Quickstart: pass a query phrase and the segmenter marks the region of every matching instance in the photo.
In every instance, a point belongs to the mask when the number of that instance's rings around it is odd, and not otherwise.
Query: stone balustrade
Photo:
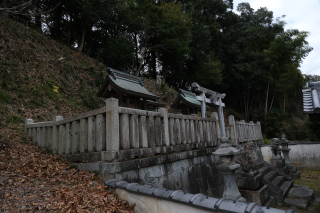
[[[237,145],[240,143],[248,142],[253,141],[261,141],[263,140],[260,122],[253,123],[251,120],[248,124],[244,120],[238,121],[234,121],[234,116],[230,115],[229,117],[230,135],[233,145]]]
[[[136,157],[147,156],[158,154],[164,154],[189,150],[218,146],[220,139],[220,130],[217,113],[213,112],[210,118],[202,118],[195,114],[191,115],[187,115],[168,113],[166,108],[159,109],[158,112],[119,107],[118,100],[113,98],[106,99],[106,107],[101,108],[71,117],[65,119],[61,116],[55,116],[52,121],[35,123],[32,119],[25,120],[25,131],[38,145],[51,148],[54,153],[58,153],[65,156],[67,160],[76,162],[99,161],[120,161]],[[229,116],[230,127],[226,128],[227,135],[232,138],[233,144],[240,142],[253,141],[262,139],[260,123],[253,124],[253,122],[245,123],[244,121],[234,122],[233,116]]]
[[[54,116],[53,121],[34,123],[32,119],[25,120],[25,131],[38,145],[51,148],[54,153],[58,153],[62,155],[68,160],[77,162],[98,161],[121,161],[129,158],[154,155],[155,154],[163,154],[188,150],[217,146],[219,138],[217,132],[219,127],[216,113],[212,113],[212,118],[202,118],[195,115],[187,115],[168,113],[166,108],[161,108],[156,112],[120,107],[117,99],[111,98],[106,100],[106,107],[105,107],[64,119],[62,116]]]

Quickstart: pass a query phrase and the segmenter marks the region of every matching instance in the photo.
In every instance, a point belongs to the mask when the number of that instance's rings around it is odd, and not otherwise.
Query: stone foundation
[[[165,188],[171,190],[183,190],[184,192],[198,194],[196,193],[201,193],[207,196],[222,197],[223,191],[223,180],[220,176],[215,166],[219,164],[219,160],[212,155],[213,148],[208,148],[206,149],[189,151],[167,155],[160,155],[147,158],[110,163],[100,163],[100,175],[104,181],[111,179],[121,180],[133,183],[134,182],[143,185],[150,185],[157,188]]]

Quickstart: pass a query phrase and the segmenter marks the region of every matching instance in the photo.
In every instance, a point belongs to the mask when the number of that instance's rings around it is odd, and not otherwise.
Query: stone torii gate
[[[225,105],[226,104],[222,103],[222,99],[227,95],[225,93],[221,94],[211,90],[205,88],[200,86],[198,83],[194,82],[190,85],[196,90],[194,91],[202,93],[198,96],[196,96],[197,100],[201,102],[201,111],[202,117],[206,118],[206,103],[210,103],[219,106],[218,112],[219,116],[220,123],[221,129],[222,137],[226,137],[224,119],[223,112],[223,108]],[[205,94],[206,94],[210,95],[210,99],[206,98]]]

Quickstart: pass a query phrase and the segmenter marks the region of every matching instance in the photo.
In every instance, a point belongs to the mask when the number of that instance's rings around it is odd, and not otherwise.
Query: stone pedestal
[[[239,189],[253,190],[255,191],[259,189],[263,186],[262,180],[262,176],[260,175],[256,175],[258,176],[250,177],[238,176],[237,179],[237,184]]]
[[[291,163],[289,157],[289,151],[292,149],[286,148],[281,148],[281,150],[283,154],[285,160],[285,164],[287,165],[291,165]]]
[[[241,202],[247,202],[245,198],[241,197],[241,193],[239,192],[236,180],[235,170],[239,168],[240,166],[239,164],[235,164],[234,154],[236,154],[241,151],[234,148],[228,143],[228,139],[226,137],[222,137],[221,139],[221,143],[220,147],[212,154],[220,157],[220,162],[221,164],[216,167],[219,171],[219,173],[223,176],[224,182],[224,189],[223,198]]]

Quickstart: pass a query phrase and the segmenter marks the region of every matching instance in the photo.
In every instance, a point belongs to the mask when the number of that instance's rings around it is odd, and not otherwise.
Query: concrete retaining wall
[[[289,153],[289,157],[292,164],[299,168],[301,168],[320,169],[320,143],[301,143],[297,144],[289,144],[289,148],[292,150]],[[266,160],[269,164],[270,163],[270,159],[272,155],[271,150],[269,146],[261,146],[261,151],[263,155],[265,162]]]

